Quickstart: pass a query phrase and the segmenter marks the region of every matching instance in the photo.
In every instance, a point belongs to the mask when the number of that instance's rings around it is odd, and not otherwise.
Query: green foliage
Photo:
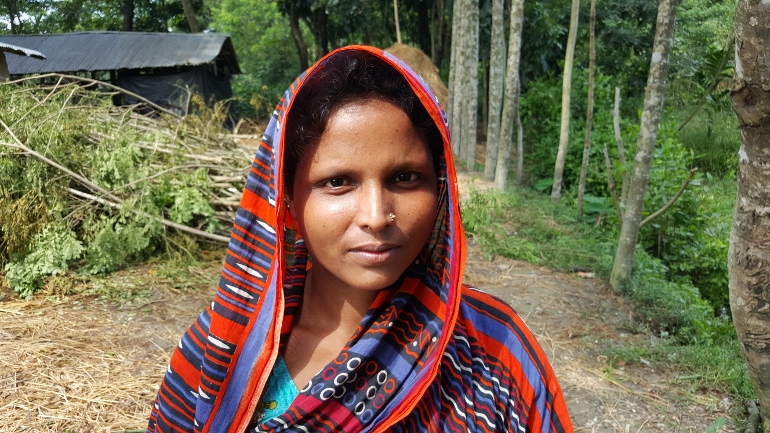
[[[301,72],[298,56],[290,31],[289,19],[280,12],[277,1],[253,0],[223,0],[221,4],[215,11],[213,27],[219,31],[230,33],[243,73],[232,81],[237,113],[242,116],[252,116],[255,109],[259,118],[268,118],[281,94]],[[310,41],[309,32],[305,29],[306,40]]]
[[[574,214],[565,203],[554,203],[540,195],[521,190],[514,193],[497,193],[493,192],[481,193],[472,190],[470,200],[463,205],[462,214],[464,227],[490,256],[498,255],[547,265],[560,270],[569,270],[571,266],[584,266],[595,267],[603,253],[601,243],[601,229],[580,223],[572,216]]]
[[[683,370],[683,374],[677,379],[683,388],[688,388],[695,392],[710,390],[730,394],[737,400],[753,398],[755,393],[738,341],[733,340],[720,344],[697,344],[683,345],[673,339],[665,336],[661,338],[652,338],[647,344],[639,343],[621,346],[606,345],[605,353],[611,366],[621,363],[628,365],[639,365],[642,359],[655,365],[661,364]]]
[[[624,293],[634,303],[634,323],[630,326],[634,331],[647,330],[662,338],[663,344],[647,348],[628,348],[610,355],[627,363],[638,362],[640,357],[676,365],[697,375],[698,384],[742,397],[753,395],[753,390],[740,353],[733,326],[727,317],[715,314],[712,305],[701,296],[701,292],[685,274],[672,278],[678,271],[670,269],[663,261],[649,254],[639,245],[636,252],[636,262],[630,283]],[[501,193],[472,191],[470,200],[463,203],[462,214],[466,230],[482,247],[486,254],[523,260],[567,271],[573,266],[590,267],[600,278],[608,278],[612,268],[617,240],[617,230],[595,224],[589,225],[572,217],[574,210],[569,202],[552,203],[548,197],[523,190]],[[701,190],[713,195],[713,202],[703,197],[698,203],[701,209],[721,209],[729,199],[722,199],[726,185],[704,186]],[[696,272],[726,278],[726,271],[711,269],[704,263]],[[720,260],[715,253],[714,264],[727,262],[725,257]],[[716,244],[723,233],[713,237]],[[691,264],[704,259],[688,259]]]
[[[21,257],[17,256],[15,260],[5,265],[6,276],[13,288],[23,297],[31,297],[43,277],[51,275],[60,275],[68,271],[68,262],[80,257],[84,250],[82,243],[78,240],[76,234],[64,224],[56,223],[48,225],[33,237],[28,254]]]
[[[466,229],[481,245],[487,254],[524,260],[563,270],[576,266],[592,268],[599,276],[608,277],[612,268],[616,244],[616,231],[580,221],[573,217],[574,211],[568,203],[553,203],[546,197],[524,191],[501,193],[471,193],[471,199],[464,204],[462,214]],[[676,281],[670,278],[673,271],[660,260],[648,254],[641,246],[637,247],[635,269],[626,293],[637,305],[638,320],[650,329],[675,335],[678,341],[687,342],[703,341],[719,343],[732,338],[733,331],[726,318],[715,316],[713,307],[700,296],[700,292],[685,276]]]
[[[561,94],[553,89],[561,89],[561,78],[548,76],[530,83],[521,100],[522,119],[524,128],[525,146],[524,152],[527,174],[531,182],[552,178],[558,148],[561,117]],[[598,197],[608,197],[603,147],[606,143],[612,154],[616,155],[616,143],[611,112],[614,105],[614,85],[611,78],[599,72],[595,78],[595,100],[588,174],[586,182],[586,194]],[[564,187],[567,191],[579,181],[585,137],[585,122],[588,81],[588,70],[576,70],[573,76],[573,88],[571,100],[570,133],[564,172]],[[627,143],[635,141],[634,126],[625,120],[621,124],[624,140]],[[618,175],[621,171],[618,166],[612,170]]]
[[[702,109],[679,133],[679,138],[684,146],[694,152],[694,165],[700,168],[703,172],[722,178],[734,178],[738,163],[738,150],[740,146],[740,132],[737,118],[730,108],[708,108],[712,105],[707,105],[706,109]],[[688,115],[691,107],[687,107],[680,112],[675,113],[674,117],[678,123],[683,122],[685,109]]]
[[[210,146],[220,148],[223,144],[215,140],[222,131],[215,126],[221,124],[220,111],[199,109],[200,114],[184,118],[152,119],[125,109],[114,107],[99,94],[72,84],[46,89],[24,86],[0,86],[0,99],[4,101],[0,115],[14,135],[0,128],[0,217],[0,263],[12,287],[24,296],[30,296],[48,275],[56,275],[75,267],[88,274],[112,271],[135,260],[166,249],[163,226],[154,218],[163,218],[210,232],[220,230],[222,226],[209,200],[217,195],[212,189],[208,168],[189,162],[188,152],[204,154]],[[24,145],[113,193],[114,197],[97,197],[103,204],[76,198],[71,191],[100,195],[93,187],[85,186],[72,175],[12,147],[17,139]],[[109,203],[119,202],[120,208]]]

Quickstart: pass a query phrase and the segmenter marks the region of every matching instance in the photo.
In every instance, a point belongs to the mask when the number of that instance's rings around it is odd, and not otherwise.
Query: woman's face
[[[430,151],[423,135],[413,126],[406,113],[392,103],[378,99],[367,99],[348,103],[336,109],[330,116],[318,143],[308,146],[296,170],[290,212],[297,220],[302,234],[313,260],[312,274],[314,285],[331,288],[367,290],[378,290],[393,284],[416,257],[430,235],[437,212],[437,180]]]

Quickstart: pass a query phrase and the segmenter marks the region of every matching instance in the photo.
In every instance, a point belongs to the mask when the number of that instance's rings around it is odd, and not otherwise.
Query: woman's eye
[[[333,178],[328,180],[327,180],[324,185],[324,186],[332,188],[339,188],[345,186],[346,182],[344,178]]]
[[[407,172],[406,173],[402,173],[398,174],[395,178],[395,182],[412,182],[417,180],[417,178],[416,174]]]

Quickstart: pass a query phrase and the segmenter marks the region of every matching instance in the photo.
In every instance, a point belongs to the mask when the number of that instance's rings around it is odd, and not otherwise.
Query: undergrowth
[[[568,199],[555,204],[546,196],[527,190],[517,190],[501,193],[472,191],[470,200],[464,203],[462,217],[467,231],[489,256],[497,255],[543,265],[567,272],[574,267],[589,268],[600,278],[607,280],[612,267],[617,239],[617,232],[598,214],[590,224],[578,219]],[[751,387],[744,362],[736,348],[737,344],[733,326],[727,317],[715,315],[712,306],[702,298],[698,289],[687,279],[671,279],[671,270],[658,259],[649,255],[640,245],[637,249],[634,272],[629,286],[624,294],[633,301],[635,326],[665,340],[666,344],[643,349],[661,358],[668,357],[683,369],[695,371],[704,378],[700,383],[711,389],[726,390],[741,398],[751,395]]]

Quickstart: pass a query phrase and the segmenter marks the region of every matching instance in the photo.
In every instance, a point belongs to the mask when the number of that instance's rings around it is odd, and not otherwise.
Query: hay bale
[[[385,51],[397,57],[408,65],[424,79],[437,97],[441,105],[446,109],[448,101],[448,89],[440,77],[439,70],[433,63],[430,57],[417,48],[403,44],[395,43]]]

